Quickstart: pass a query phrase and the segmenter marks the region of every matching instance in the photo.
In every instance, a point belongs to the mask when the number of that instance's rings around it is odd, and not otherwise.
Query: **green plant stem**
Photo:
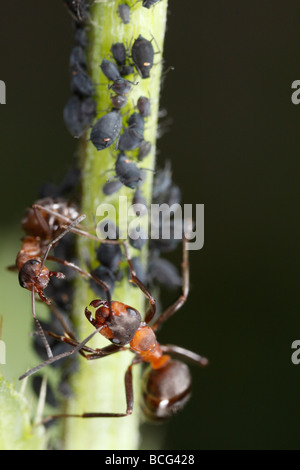
[[[130,80],[139,82],[128,96],[128,103],[123,113],[132,112],[140,95],[151,97],[151,115],[146,122],[145,139],[151,142],[152,150],[140,166],[151,170],[155,169],[155,155],[162,63],[162,54],[166,22],[167,0],[163,0],[150,10],[142,7],[141,3],[132,2],[131,19],[129,24],[124,25],[117,13],[117,6],[123,2],[110,0],[94,4],[91,8],[92,23],[88,25],[90,42],[88,49],[88,60],[91,76],[96,86],[96,98],[99,117],[111,107],[107,80],[102,73],[99,66],[103,58],[108,58],[112,43],[122,42],[128,45],[141,34],[150,41],[154,37],[153,46],[158,53],[155,57],[155,64],[151,71],[149,79],[143,79],[139,76],[130,76]],[[71,384],[75,396],[66,403],[65,413],[102,412],[124,412],[126,408],[124,380],[124,374],[133,357],[132,352],[124,351],[112,356],[90,362],[81,357],[79,359],[79,370],[72,376]],[[136,365],[133,369],[134,381],[134,412],[132,416],[117,418],[93,418],[89,419],[69,418],[64,421],[63,449],[82,449],[125,449],[130,450],[138,448],[140,440],[139,431],[140,418],[139,411],[140,381],[140,368]],[[98,205],[105,203],[112,204],[116,209],[118,222],[120,222],[119,205],[119,196],[126,196],[130,205],[134,191],[124,187],[113,195],[105,197],[101,189],[107,180],[112,175],[116,156],[114,147],[98,152],[90,141],[80,145],[80,155],[83,174],[82,185],[82,213],[87,214],[87,226],[93,227]],[[84,314],[84,309],[97,295],[91,291],[86,280],[82,278],[77,280],[74,314],[78,335],[81,340],[93,331]],[[116,287],[113,296],[114,300],[119,300],[139,310],[142,314],[145,310],[145,296],[139,289],[130,285],[127,276],[127,263],[124,263],[124,278]],[[95,242],[82,238],[78,242],[78,251],[83,264],[87,254],[95,267]],[[147,177],[141,188],[149,205],[151,200],[153,173],[147,170]],[[109,344],[100,334],[90,342],[90,346],[100,348]],[[147,259],[147,246],[142,250],[142,257],[145,263]],[[147,227],[147,217],[142,221]]]

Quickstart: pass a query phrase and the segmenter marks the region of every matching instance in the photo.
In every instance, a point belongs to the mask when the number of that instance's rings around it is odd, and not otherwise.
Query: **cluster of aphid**
[[[54,366],[62,360],[71,362],[63,367],[60,390],[64,395],[69,393],[66,379],[74,366],[72,359],[79,353],[86,360],[98,359],[125,350],[133,351],[134,357],[125,374],[126,411],[122,413],[106,412],[90,412],[76,415],[54,414],[44,419],[44,423],[60,417],[120,417],[130,415],[133,410],[132,368],[135,364],[148,363],[143,379],[143,393],[142,408],[148,419],[161,420],[166,419],[183,407],[191,393],[191,378],[188,367],[181,360],[174,360],[171,356],[189,360],[200,366],[207,366],[208,360],[179,346],[158,344],[155,333],[158,327],[178,311],[186,301],[189,289],[189,271],[187,239],[182,235],[183,258],[181,274],[161,255],[174,249],[180,241],[171,237],[168,241],[160,237],[150,243],[151,256],[148,271],[144,272],[138,257],[131,258],[129,254],[129,244],[141,251],[147,237],[133,238],[125,242],[119,240],[118,228],[108,223],[102,227],[108,237],[102,243],[79,224],[86,217],[80,214],[76,206],[63,197],[78,183],[72,172],[72,177],[67,176],[58,188],[47,188],[42,198],[26,211],[22,221],[22,227],[26,234],[16,260],[20,285],[32,293],[32,312],[37,331],[35,338],[35,349],[45,361],[22,375],[20,379],[30,376],[46,366]],[[150,99],[141,96],[137,104],[138,112],[128,117],[128,125],[121,135],[122,121],[120,110],[132,83],[123,77],[135,67],[142,79],[148,78],[153,62],[154,53],[151,42],[139,36],[132,46],[130,63],[126,48],[120,43],[113,44],[111,50],[115,63],[104,59],[101,64],[101,70],[112,83],[109,88],[115,93],[111,98],[113,109],[97,121],[92,128],[90,139],[98,150],[110,147],[117,139],[120,151],[115,166],[118,183],[134,189],[133,202],[139,204],[140,211],[147,210],[146,203],[140,190],[140,183],[143,179],[142,171],[123,152],[140,147],[139,160],[144,158],[146,149],[142,150],[144,121],[150,114]],[[74,94],[65,109],[65,117],[72,133],[81,135],[93,113],[86,112],[93,100],[92,84],[87,77],[84,49],[86,42],[84,25],[89,17],[88,4],[83,0],[64,0],[75,23],[76,45],[71,53],[72,89]],[[78,341],[70,320],[70,311],[72,303],[72,271],[87,279],[97,296],[85,310],[84,314],[94,328],[93,332],[82,341]],[[112,300],[114,286],[121,278],[120,264],[124,259],[127,263],[130,281],[143,292],[149,304],[143,320],[140,313],[134,307]],[[172,181],[168,164],[164,170],[157,172],[154,184],[153,201],[160,204],[164,202],[170,205],[180,202],[180,190]],[[96,257],[99,267],[84,271],[73,258],[73,236],[86,236],[96,241]],[[168,286],[182,288],[181,296],[163,313],[156,315],[156,301],[149,290],[155,281]],[[41,323],[36,316],[36,293],[42,302],[50,306],[51,316],[48,324]],[[93,349],[88,346],[89,339],[99,333],[112,342],[109,346],[99,349]],[[123,4],[118,6],[118,12],[124,23],[130,19],[130,9]],[[51,271],[46,266],[46,261],[54,261],[62,266],[61,271]],[[110,180],[102,190],[107,194],[117,190]],[[159,1],[142,0],[142,7],[149,8]],[[80,85],[82,81],[91,85],[89,94]],[[38,387],[41,381],[37,376],[33,386]],[[54,404],[55,399],[48,390],[50,401]]]

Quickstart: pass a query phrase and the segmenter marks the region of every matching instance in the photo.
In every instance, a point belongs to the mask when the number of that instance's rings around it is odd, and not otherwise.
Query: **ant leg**
[[[160,345],[161,349],[164,353],[168,353],[172,355],[176,355],[180,357],[191,361],[195,363],[200,366],[204,367],[208,365],[209,363],[208,359],[197,354],[191,351],[181,347],[174,345]]]
[[[129,255],[128,246],[126,242],[121,243],[123,244],[125,250],[125,254],[127,259],[130,271],[131,278],[131,282],[135,283],[142,291],[145,295],[149,301],[150,305],[150,306],[145,315],[145,322],[148,323],[150,322],[155,314],[156,310],[156,302],[154,298],[145,286],[138,278],[134,269],[131,259]]]
[[[58,361],[62,359],[72,355],[75,353],[80,351],[90,339],[91,339],[104,327],[102,326],[92,332],[87,338],[80,343],[79,342],[75,348],[71,350],[50,358],[47,360],[41,363],[37,366],[29,370],[18,378],[21,380],[32,375],[41,369],[48,365]]]
[[[69,225],[67,227],[62,233],[51,242],[48,245],[42,261],[40,270],[42,270],[43,267],[50,251],[54,245],[58,243],[58,241],[62,239],[67,233],[69,233],[72,228],[77,225],[86,217],[85,215],[81,215],[74,221]]]
[[[47,352],[48,358],[53,358],[53,354],[45,335],[45,334],[39,321],[36,316],[35,307],[35,296],[34,287],[32,290],[32,311],[33,317],[37,327],[38,331],[39,334]]]
[[[182,293],[180,297],[164,312],[162,314],[155,322],[151,328],[155,331],[158,327],[160,325],[167,320],[183,306],[187,299],[189,291],[189,265],[187,245],[187,240],[185,237],[183,240],[183,249],[182,272]]]
[[[91,412],[79,414],[62,414],[52,415],[47,417],[43,420],[41,424],[44,424],[54,419],[59,418],[114,418],[125,417],[132,414],[133,410],[133,392],[132,371],[132,367],[136,364],[142,362],[141,358],[137,357],[138,358],[134,358],[132,362],[127,369],[125,375],[125,382],[126,404],[126,411],[123,413],[107,413]]]
[[[64,222],[68,225],[72,223],[72,220],[65,216],[48,208],[46,208],[40,205],[36,204],[35,204],[31,207],[40,211],[42,210],[50,215],[51,215]],[[108,240],[101,240],[96,236],[91,234],[85,230],[83,230],[80,228],[76,227],[72,227],[71,232],[79,235],[87,237],[99,242],[99,241],[107,243],[116,243],[116,241]],[[68,228],[66,227],[68,226],[64,227],[62,228]],[[80,227],[80,224],[77,225]]]
[[[50,256],[47,258],[51,261],[54,261],[71,268],[78,272],[82,275],[94,281],[98,284],[103,288],[105,289],[108,303],[111,314],[112,313],[111,308],[111,296],[109,288],[107,284],[99,279],[94,275],[86,271],[85,271],[81,268],[73,263],[67,261],[56,257],[54,256]]]
[[[85,359],[89,360],[98,359],[115,353],[124,350],[128,349],[128,348],[112,344],[100,349],[93,349],[87,346],[83,346],[79,352]],[[78,346],[79,342],[72,338],[67,335],[63,336],[62,335],[58,335],[50,331],[48,331],[45,333],[58,341],[66,343],[75,347]]]
[[[41,227],[47,236],[48,235],[50,234],[50,229],[48,224],[42,215],[41,211],[43,206],[33,205],[32,208],[37,219]]]

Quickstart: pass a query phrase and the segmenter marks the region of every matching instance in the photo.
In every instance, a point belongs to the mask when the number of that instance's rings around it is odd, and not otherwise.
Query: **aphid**
[[[128,24],[130,21],[130,7],[126,4],[120,4],[118,7],[117,11],[121,19],[124,24]]]
[[[119,95],[126,95],[131,91],[132,87],[132,85],[137,85],[137,83],[134,83],[128,80],[121,77],[115,80],[112,85],[109,85],[109,89],[110,89]]]
[[[140,217],[146,214],[147,212],[147,204],[146,200],[141,191],[139,187],[137,187],[137,188],[132,199],[132,204],[134,208],[135,213]]]
[[[114,43],[111,47],[111,52],[113,56],[114,59],[118,65],[123,65],[126,63],[127,55],[125,46],[123,43],[117,42],[119,43]]]
[[[138,154],[137,159],[138,157],[138,161],[142,161],[146,156],[148,156],[151,151],[152,146],[150,142],[148,141],[143,140],[143,141],[140,145]]]
[[[122,251],[118,243],[114,244],[105,243],[101,243],[96,251],[96,257],[100,264],[108,268],[111,272],[115,272],[118,270],[120,263],[122,259]]]
[[[138,227],[138,228],[129,230],[128,239],[129,242],[132,247],[138,250],[142,250],[143,247],[148,239],[148,235],[142,227]]]
[[[137,257],[133,257],[131,260],[132,265],[138,279],[145,285],[147,282],[147,275],[141,262],[139,258]],[[130,269],[128,269],[128,274],[130,280],[131,274]],[[132,284],[133,286],[137,288],[138,287],[136,284]]]
[[[178,272],[176,267],[169,261],[165,259],[161,258],[157,256],[156,257],[152,255],[149,261],[148,270],[148,279],[151,284],[155,281],[169,289],[174,289],[178,287],[182,284],[182,279]]]
[[[111,295],[112,295],[115,287],[116,277],[114,274],[108,267],[104,266],[99,266],[90,273],[93,275],[93,279],[90,280],[90,285],[93,290],[97,295],[101,297],[101,298],[105,296],[105,290],[99,283],[95,282],[94,278],[96,278],[101,281],[105,283],[108,287]]]
[[[188,255],[186,240],[184,240],[183,249],[182,276],[183,282],[181,295],[172,305],[155,320],[156,300],[137,276],[128,254],[127,244],[124,244],[130,271],[131,280],[142,291],[150,303],[143,322],[139,312],[134,308],[121,302],[96,299],[90,303],[90,307],[96,309],[94,317],[88,307],[85,311],[86,318],[95,328],[94,333],[80,343],[72,341],[66,336],[57,338],[74,346],[73,350],[48,360],[19,377],[22,379],[34,373],[43,367],[78,351],[85,352],[86,359],[96,359],[128,349],[134,353],[134,357],[125,374],[126,411],[121,413],[104,412],[88,412],[80,414],[54,414],[44,419],[43,423],[62,417],[94,418],[99,417],[123,417],[133,414],[133,398],[132,369],[134,365],[142,363],[149,364],[143,376],[144,383],[143,390],[142,408],[146,416],[151,420],[160,421],[167,419],[184,407],[191,394],[191,376],[188,368],[182,361],[171,359],[172,354],[203,367],[208,365],[207,359],[186,349],[172,345],[161,345],[157,340],[155,332],[158,328],[181,308],[186,301],[189,290]],[[113,344],[101,349],[94,350],[87,348],[86,343],[98,332]],[[150,325],[154,318],[154,324]]]
[[[119,141],[119,149],[122,151],[129,150],[133,150],[141,146],[144,139],[143,135],[144,129],[144,118],[138,113],[133,113],[128,120],[128,127],[124,129]]]
[[[120,43],[114,43],[111,48],[111,51],[114,59],[118,65],[119,67],[120,75],[122,76],[126,76],[130,75],[134,73],[134,69],[132,65],[128,63],[127,62],[126,64],[128,55],[124,44],[119,42]]]
[[[122,151],[126,151],[133,150],[137,148],[141,145],[143,141],[143,137],[137,130],[133,128],[129,127],[125,128],[121,136],[119,141],[118,148]]]
[[[118,177],[122,184],[132,189],[135,189],[141,181],[141,176],[140,169],[136,166],[134,162],[127,157],[127,156],[123,154],[119,154],[115,164],[115,172],[117,177]]]
[[[118,191],[123,185],[121,181],[118,179],[114,179],[112,180],[108,180],[103,186],[102,190],[105,195],[111,195]]]
[[[90,77],[83,68],[82,69],[79,65],[75,65],[72,69],[71,74],[71,88],[72,92],[77,93],[84,96],[88,96],[89,97],[93,95],[95,91],[94,89],[94,85]]]
[[[141,34],[134,42],[131,50],[131,54],[133,62],[138,72],[143,79],[149,78],[151,69],[153,67],[154,55],[154,50],[150,40],[145,39]]]
[[[64,108],[63,115],[65,124],[69,131],[73,137],[79,137],[83,135],[91,126],[96,115],[96,103],[93,98],[89,97],[85,98],[82,98],[75,94],[68,100]]]
[[[139,134],[142,136],[143,136],[145,124],[144,118],[138,113],[133,113],[128,119],[128,126],[132,129],[133,129]]]
[[[82,25],[76,25],[75,36],[75,43],[82,47],[82,48],[86,48],[88,44],[88,41],[85,29]]]
[[[122,119],[120,113],[115,110],[113,110],[100,118],[94,125],[91,132],[90,139],[91,141],[98,151],[105,149],[112,145],[119,136],[122,126]]]
[[[139,112],[141,116],[145,118],[150,116],[151,112],[151,104],[149,98],[148,98],[144,96],[140,96],[137,102],[137,107]]]
[[[116,64],[113,63],[106,59],[103,59],[101,63],[100,67],[102,71],[107,78],[109,80],[114,82],[118,79],[121,78],[119,70]]]
[[[142,6],[148,9],[149,9],[160,1],[162,0],[142,0],[143,3]]]
[[[126,105],[127,101],[127,97],[122,95],[111,95],[111,99],[112,103],[114,109],[119,110],[123,108]]]
[[[87,64],[85,52],[83,48],[81,46],[77,45],[72,48],[69,60],[69,64],[71,69],[75,69],[75,71],[77,67],[84,69],[88,68],[87,67]]]

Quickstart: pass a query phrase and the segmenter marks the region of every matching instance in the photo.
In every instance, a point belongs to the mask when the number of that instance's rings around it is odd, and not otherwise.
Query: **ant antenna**
[[[87,217],[84,215],[80,215],[76,220],[66,227],[66,229],[56,238],[48,245],[41,264],[40,271],[40,273],[42,269],[48,256],[50,251],[54,245],[68,233],[72,230],[72,228],[81,223],[81,221],[85,219]]]

